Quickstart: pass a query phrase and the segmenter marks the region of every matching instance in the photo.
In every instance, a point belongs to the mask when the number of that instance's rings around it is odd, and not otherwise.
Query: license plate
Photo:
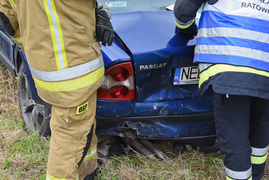
[[[184,67],[178,68],[175,69],[175,73],[174,78],[173,85],[181,85],[198,84],[199,82],[199,71],[198,66],[192,66],[188,67]]]

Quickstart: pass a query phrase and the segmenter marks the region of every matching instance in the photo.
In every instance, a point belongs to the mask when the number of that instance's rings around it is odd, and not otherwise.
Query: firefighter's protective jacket
[[[201,17],[199,23],[195,53],[194,62],[199,63],[200,75],[200,80],[199,84],[202,94],[211,84],[215,92],[224,94],[247,95],[269,99],[269,81],[269,48],[269,18],[268,14],[269,8],[269,4],[258,0],[254,3],[250,0],[244,1],[236,0],[210,1],[211,3],[200,0],[193,0],[187,1],[181,0],[177,0],[174,9],[175,19],[177,27],[186,31],[195,23],[195,19],[196,13],[203,3]]]
[[[89,11],[89,7],[96,7],[96,1],[92,0],[70,1],[39,1],[39,6],[35,7],[27,7],[33,11],[34,17],[22,9],[18,3],[26,3],[22,1],[10,0],[0,0],[0,11],[7,15],[15,32],[12,38],[25,52],[30,68],[39,96],[45,101],[53,105],[64,107],[73,107],[81,104],[102,84],[104,70],[103,59],[100,50],[100,45],[95,39],[94,35],[95,31],[95,11]],[[37,7],[45,7],[45,12]],[[58,10],[63,11],[58,14]],[[34,23],[29,24],[30,21]]]

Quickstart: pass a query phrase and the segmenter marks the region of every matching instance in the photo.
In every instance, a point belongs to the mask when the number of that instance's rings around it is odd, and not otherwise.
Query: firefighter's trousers
[[[251,179],[256,180],[261,178],[264,172],[267,157],[269,140],[269,100],[247,96],[240,96],[221,94],[214,93],[214,108],[216,128],[217,133],[220,143],[220,151],[225,154],[224,163],[227,179]]]
[[[50,149],[47,170],[47,179],[58,180],[57,178],[64,180],[72,180],[76,179],[83,180],[86,175],[92,174],[97,167],[97,139],[95,133],[95,128],[96,124],[95,122],[96,100],[96,93],[95,91],[85,103],[80,106],[72,108],[64,108],[53,106],[52,109],[52,115],[50,123],[52,133],[50,143]],[[82,113],[78,114],[80,110]]]

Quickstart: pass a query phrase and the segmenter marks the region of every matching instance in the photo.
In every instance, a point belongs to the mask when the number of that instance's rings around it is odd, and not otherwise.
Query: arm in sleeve
[[[18,22],[17,13],[15,9],[13,9],[9,1],[10,0],[0,0],[0,17],[6,29],[12,38],[13,41],[19,46],[21,50],[23,50],[23,46],[21,37],[19,24]]]
[[[15,35],[15,31],[12,26],[9,20],[5,14],[1,12],[0,13],[0,18],[2,22],[5,27],[5,28],[11,36],[14,36]]]
[[[201,6],[206,0],[176,0],[175,7],[174,5],[174,10],[175,22],[180,33],[187,34],[196,34],[197,32],[197,27],[195,23],[195,19],[197,11],[198,11]]]

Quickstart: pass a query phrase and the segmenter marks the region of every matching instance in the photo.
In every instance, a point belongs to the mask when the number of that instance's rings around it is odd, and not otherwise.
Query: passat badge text
[[[163,68],[168,64],[166,63],[163,63],[159,64],[154,64],[144,65],[140,65],[140,68],[138,69],[143,70],[149,70],[154,69]]]

